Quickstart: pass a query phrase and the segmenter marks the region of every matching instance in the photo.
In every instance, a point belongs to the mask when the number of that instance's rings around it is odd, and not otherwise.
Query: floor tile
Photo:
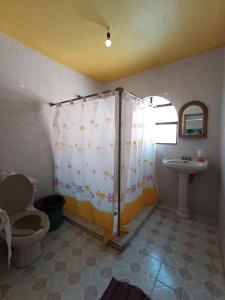
[[[212,276],[208,269],[207,269],[205,265],[198,263],[191,263],[193,264],[188,264],[187,267],[188,272],[191,274],[192,278],[198,280],[202,282],[209,281],[210,281]]]
[[[56,231],[48,233],[43,243],[43,253],[39,260],[30,266],[20,270],[16,269],[12,264],[8,270],[6,262],[6,249],[0,245],[0,298],[4,300],[85,300],[99,300],[111,280],[112,276],[119,280],[125,281],[142,289],[147,295],[151,295],[152,300],[174,299],[185,300],[225,300],[225,280],[223,274],[222,261],[219,249],[218,238],[214,221],[195,216],[189,220],[178,219],[173,209],[160,205],[150,216],[142,228],[133,239],[125,251],[120,252],[108,246],[104,247],[101,242],[67,221]],[[146,215],[145,210],[141,214]]]
[[[112,276],[119,280],[126,281],[126,282],[129,281],[129,277],[131,276],[132,272],[130,268],[130,263],[126,261],[122,260],[122,261],[115,262],[112,267]],[[139,274],[141,271],[142,270],[139,270]]]
[[[61,292],[61,299],[66,300],[82,300],[84,299],[83,292],[84,287],[81,285],[76,285],[74,286],[70,286],[65,289],[62,291]]]
[[[155,278],[158,276],[162,262],[152,257],[145,256],[147,257],[140,258],[138,262],[138,263],[140,266],[142,271],[146,273],[152,277]]]
[[[55,262],[49,261],[38,261],[33,265],[35,266],[35,270],[33,274],[33,277],[37,278],[45,276],[50,276],[55,270]]]
[[[48,278],[47,283],[45,289],[44,289],[46,293],[51,293],[61,292],[63,289],[68,287],[69,281],[69,275],[65,272],[55,272]]]
[[[179,253],[171,252],[173,253],[168,253],[165,257],[163,262],[165,263],[163,264],[176,268],[182,268],[186,267],[187,263],[191,261],[192,262],[194,261],[193,258],[188,255],[188,253]]]
[[[181,295],[173,290],[164,285],[159,282],[156,282],[152,292],[151,296],[150,296],[152,300],[179,300],[181,299]]]
[[[186,281],[184,284],[182,291],[182,300],[212,300],[212,294],[208,291],[203,283],[197,280],[193,280],[189,281]]]
[[[164,247],[156,243],[151,243],[153,244],[149,244],[149,245],[146,249],[147,252],[149,256],[150,256],[157,259],[162,261],[165,257],[167,253],[163,248]]]
[[[10,300],[23,300],[31,298],[32,288],[34,281],[29,277],[25,277],[27,278],[22,278],[15,282],[10,288],[7,294],[7,299]]]
[[[182,276],[178,270],[176,269],[163,264],[158,275],[157,280],[158,281],[164,285],[165,285],[172,289],[179,289],[181,288],[183,284],[183,280]]]
[[[220,275],[214,275],[212,279],[213,287],[213,295],[215,299],[219,299],[223,297],[224,297],[225,300],[225,278],[223,273],[218,274]]]

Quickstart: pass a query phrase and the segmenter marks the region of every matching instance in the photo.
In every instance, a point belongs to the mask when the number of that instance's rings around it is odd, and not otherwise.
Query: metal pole
[[[57,105],[60,104],[70,103],[75,101],[82,100],[84,98],[89,98],[97,96],[100,94],[104,94],[114,91],[114,90],[108,90],[98,93],[91,94],[84,96],[80,96],[79,94],[76,98],[68,100],[64,100],[56,103],[50,102],[49,103],[50,106],[52,107]],[[137,99],[142,101],[142,99],[137,97],[137,96],[132,93],[128,92],[128,94],[129,94],[137,98]],[[122,87],[117,87],[119,88],[114,89],[118,91],[120,91],[121,88],[122,90],[121,94],[124,90]]]
[[[122,96],[124,89],[120,87],[115,90],[119,92],[119,106],[118,131],[118,168],[117,172],[118,188],[118,218],[117,231],[117,235],[120,236],[120,229],[121,205],[121,165],[121,143],[122,121]]]
[[[84,96],[85,97],[78,95],[77,98],[68,100],[60,101],[62,102],[54,103],[50,102],[49,105],[52,106],[56,106],[58,104],[62,104],[69,103],[74,101],[81,100],[84,98],[89,98],[97,96],[100,94],[105,94],[110,92],[114,90],[106,90],[108,91],[104,91],[100,93],[96,93]]]

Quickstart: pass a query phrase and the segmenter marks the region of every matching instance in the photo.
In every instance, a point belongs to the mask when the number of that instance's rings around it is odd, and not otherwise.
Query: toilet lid
[[[6,211],[7,211],[8,215],[11,215],[24,210],[32,199],[33,195],[33,188],[30,182],[25,176],[18,174],[14,175],[9,176],[1,182],[0,187],[0,208]]]
[[[18,236],[22,237],[34,234],[36,232],[48,226],[49,222],[48,217],[45,213],[40,211],[33,210],[31,211],[23,211],[9,217],[9,219],[11,227],[12,236]]]

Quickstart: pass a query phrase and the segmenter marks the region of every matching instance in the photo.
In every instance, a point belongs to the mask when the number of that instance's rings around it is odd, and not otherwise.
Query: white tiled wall
[[[222,63],[224,48],[219,48],[166,65],[112,82],[108,84],[102,85],[66,67],[55,62],[24,46],[18,42],[1,34],[0,39],[0,171],[14,169],[20,172],[38,179],[39,185],[38,196],[52,192],[53,164],[49,134],[50,122],[50,109],[45,101],[57,101],[74,97],[77,93],[84,95],[100,90],[121,86],[143,97],[154,95],[164,96],[174,104],[177,110],[185,103],[191,100],[201,100],[209,107],[208,138],[200,140],[179,140],[176,146],[157,145],[156,173],[162,202],[172,205],[176,205],[177,199],[177,179],[176,175],[162,166],[162,158],[167,156],[178,157],[185,155],[195,156],[198,149],[204,150],[209,161],[210,167],[205,173],[195,176],[194,181],[190,187],[192,203],[192,209],[203,214],[215,217],[218,197],[219,151],[218,145],[219,141],[221,86],[223,70]]]
[[[71,99],[77,94],[85,95],[96,91],[101,90],[101,85],[94,81],[68,68],[53,61],[26,47],[20,43],[2,34],[0,36],[0,171],[5,170],[13,170],[38,179],[38,190],[37,197],[51,193],[53,189],[53,163],[50,138],[50,112],[51,108],[47,105],[46,101],[56,102],[65,99]]]
[[[218,211],[219,227],[219,231],[221,244],[221,248],[224,260],[225,262],[225,51],[224,49],[223,62],[224,71],[223,80],[222,98],[221,113],[221,122],[220,143],[220,155],[221,167],[220,188],[220,193]]]
[[[162,159],[165,157],[180,157],[184,155],[195,157],[198,149],[203,149],[209,161],[209,169],[204,173],[195,176],[194,180],[190,187],[190,191],[192,202],[192,209],[196,212],[211,216],[215,216],[217,207],[218,195],[218,184],[219,164],[218,151],[219,133],[220,111],[221,95],[222,65],[223,48],[219,48],[204,53],[187,58],[181,60],[155,69],[117,80],[107,84],[107,88],[121,86],[134,93],[142,97],[158,95],[169,99],[174,105],[178,111],[184,103],[193,100],[199,100],[205,103],[208,107],[209,112],[208,129],[208,135],[207,139],[195,140],[184,140],[178,139],[178,144],[175,146],[157,145],[156,173],[160,194],[161,201],[171,205],[176,205],[177,201],[177,176],[171,171],[162,166]]]

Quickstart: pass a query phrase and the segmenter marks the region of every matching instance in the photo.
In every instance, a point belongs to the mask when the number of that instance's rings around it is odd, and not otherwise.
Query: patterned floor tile
[[[129,280],[130,275],[131,277],[132,272],[130,268],[130,263],[124,260],[116,262],[112,265],[112,276],[119,280],[125,281],[128,282]],[[141,272],[140,268],[139,270],[139,274]]]
[[[68,272],[54,272],[48,279],[46,285],[44,289],[46,293],[49,293],[54,292],[54,293],[62,291],[63,289],[68,287],[69,281],[69,274],[66,273]]]
[[[73,258],[70,263],[68,267],[67,268],[67,272],[71,273],[77,270],[81,271],[87,267],[92,267],[90,266],[96,265],[96,258],[92,256],[89,257],[88,255],[87,258],[83,252],[83,248],[81,254],[82,255],[78,255],[77,256],[78,252],[76,252],[76,256],[73,256]]]
[[[163,263],[166,265],[176,268],[185,268],[188,262],[192,262],[194,261],[192,257],[187,253],[179,253],[171,252],[173,253],[168,253],[165,257]]]
[[[41,261],[37,261],[34,265],[35,269],[32,275],[35,278],[44,277],[42,276],[47,276],[47,277],[51,275],[55,270],[55,263],[50,260],[46,261],[45,261],[39,260]]]
[[[212,275],[210,271],[210,267],[211,267],[209,264],[207,269],[206,265],[205,265],[198,263],[191,263],[193,264],[188,264],[186,268],[189,273],[191,274],[192,278],[198,280],[202,282],[209,281],[211,280]]]
[[[173,252],[178,253],[183,253],[188,252],[186,251],[190,249],[191,248],[187,249],[189,248],[185,245],[185,242],[176,241],[172,241],[170,245],[172,249]]]
[[[48,294],[47,295],[47,299],[45,300],[61,300],[62,299],[61,292],[55,292],[53,291]],[[41,299],[43,299],[42,297]]]
[[[151,300],[179,300],[181,299],[181,295],[175,291],[171,289],[157,281],[158,282],[156,282],[151,295]]]
[[[67,288],[62,291],[61,292],[61,299],[66,300],[82,300],[84,299],[83,294],[84,287],[80,284],[79,285],[75,285],[67,287]]]
[[[12,285],[11,286],[7,294],[7,299],[10,300],[20,300],[31,299],[30,295],[32,294],[32,287],[34,282],[33,278],[27,277],[26,278],[22,278],[17,281]]]
[[[182,300],[213,300],[212,295],[205,286],[204,283],[201,282],[197,280],[191,280],[189,281],[185,281],[183,286],[182,293]]]
[[[137,249],[140,248],[145,248],[149,246],[148,240],[152,239],[149,237],[144,238],[138,235],[136,235],[132,240],[130,244],[133,247]]]
[[[195,238],[198,236],[194,234],[196,233],[185,232],[181,231],[178,230],[175,234],[176,241],[182,242],[186,242],[186,241],[190,240],[191,236],[193,238]],[[179,229],[179,226],[176,227]]]
[[[212,284],[213,289],[213,293],[214,299],[225,299],[225,278],[222,272],[218,275],[214,275],[211,282]]]
[[[182,288],[183,282],[183,277],[181,273],[178,269],[173,268],[163,264],[158,275],[157,280],[158,281],[164,285],[165,285],[170,288],[176,290],[174,289],[178,290]]]
[[[155,278],[158,276],[162,262],[152,257],[148,256],[145,257],[141,258],[140,258],[138,262],[142,271],[146,273],[152,277]]]
[[[45,291],[40,291],[42,292],[37,292],[33,293],[33,291],[28,297],[29,300],[31,299],[34,300],[41,300],[39,299],[44,300],[48,300],[49,298],[51,299]],[[57,299],[57,298],[54,300],[59,300],[61,299]],[[54,299],[53,297],[52,299]]]
[[[139,251],[137,251],[139,250],[131,246],[129,247],[128,247],[124,250],[123,255],[124,259],[129,262],[138,261],[140,259],[141,255]]]
[[[211,257],[205,253],[206,252],[200,249],[192,249],[191,251],[191,248],[188,252],[189,255],[193,258],[196,263],[198,263],[203,264],[201,265],[207,264],[211,262]]]
[[[145,223],[143,227],[136,235],[126,250],[122,253],[109,247],[104,247],[101,242],[72,224],[65,221],[58,230],[48,233],[43,243],[43,254],[37,262],[24,269],[18,270],[12,266],[8,269],[6,262],[6,248],[3,252],[4,247],[0,247],[0,298],[4,300],[84,300],[99,300],[111,280],[112,276],[119,280],[128,282],[139,287],[154,300],[172,299],[191,300],[225,300],[225,280],[223,276],[222,259],[219,251],[218,238],[214,220],[206,220],[198,216],[188,220],[179,219],[173,210],[161,204],[152,214]]]
[[[153,234],[152,231],[144,227],[142,227],[138,232],[136,236],[137,237],[145,239],[151,237],[152,237]]]
[[[162,222],[164,226],[172,227],[176,226],[177,223],[176,220],[168,218],[168,217],[164,218],[163,218]]]
[[[163,247],[163,246],[160,245],[156,243],[153,243],[151,244],[146,248],[148,255],[152,257],[162,261],[165,257],[166,257],[167,253]]]
[[[69,247],[68,248],[64,248],[57,251],[56,251],[52,260],[48,260],[47,262],[52,263],[52,261],[57,262],[64,261],[69,265],[73,257],[74,251],[74,250]],[[50,258],[48,257],[52,255],[50,254],[48,254],[47,258]],[[46,260],[46,255],[45,258]],[[46,264],[46,261],[45,262]]]
[[[85,246],[87,242],[85,237],[83,236],[78,236],[80,235],[76,236],[75,236],[71,242],[70,248],[71,247],[73,249],[77,248],[81,248]],[[78,230],[77,235],[79,232]]]
[[[158,226],[159,221],[160,223],[162,218],[160,216],[156,218],[153,219],[151,218],[156,216],[152,214],[146,222],[144,223],[143,228],[147,229],[149,232],[153,229],[154,229],[158,228],[159,224]]]

